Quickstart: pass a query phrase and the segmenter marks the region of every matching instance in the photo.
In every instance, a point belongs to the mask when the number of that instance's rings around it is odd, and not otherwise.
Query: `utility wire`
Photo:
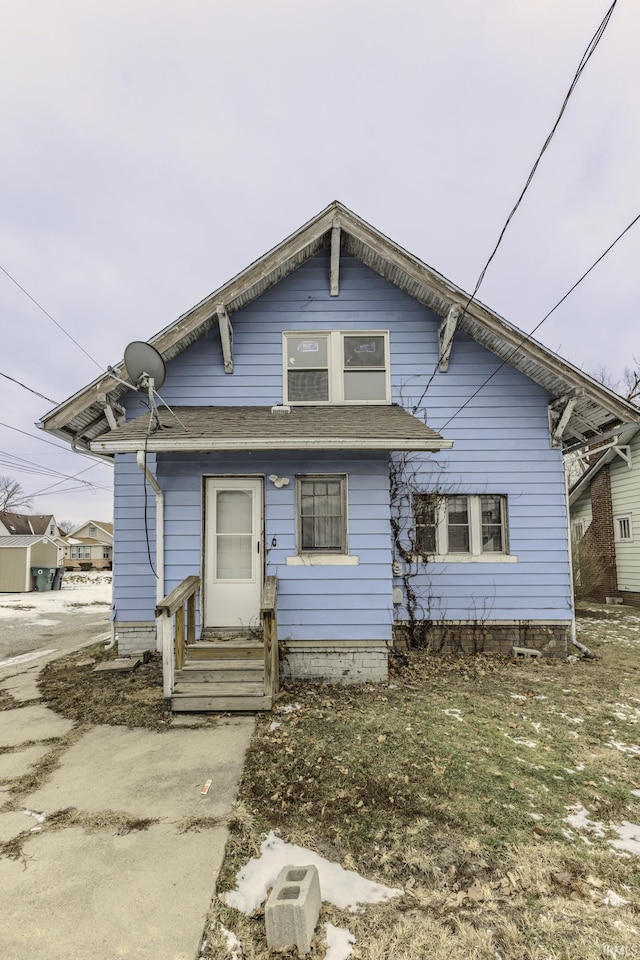
[[[14,431],[52,446],[57,449],[63,452],[68,452],[68,448],[59,445],[40,436],[32,434],[9,424],[0,421],[0,426],[1,426]],[[79,452],[78,450],[73,452]]]
[[[444,430],[461,411],[465,408],[511,359],[514,355],[533,335],[542,325],[560,306],[626,234],[640,219],[640,213],[634,218],[605,250],[591,265],[563,296],[528,334],[526,334],[494,371],[484,380],[476,390],[449,418],[439,429]]]
[[[487,271],[499,248],[507,230],[527,191],[533,179],[544,154],[548,148],[564,114],[569,101],[586,66],[598,45],[609,23],[618,0],[614,0],[583,53],[569,88],[566,94],[557,117],[531,169],[519,196],[508,216],[503,226],[493,249],[479,275],[472,293],[468,297],[457,322],[461,324],[483,281]],[[420,398],[413,408],[414,414],[421,405],[437,373],[439,366],[438,359],[425,388]]]
[[[48,397],[29,387],[20,381],[0,371],[0,376],[22,387],[26,390],[50,403],[56,404],[57,402]]]
[[[2,265],[0,265],[0,269],[25,295],[30,300],[66,335],[88,358],[102,371],[102,367],[94,357],[90,355],[72,335],[44,308]]]
[[[61,471],[45,467],[32,461],[9,454],[5,451],[0,451],[0,465],[12,469],[25,473],[36,475],[61,478],[60,482],[67,480],[74,479],[78,476],[85,473],[99,464],[95,463],[81,471],[73,475],[69,475]]]

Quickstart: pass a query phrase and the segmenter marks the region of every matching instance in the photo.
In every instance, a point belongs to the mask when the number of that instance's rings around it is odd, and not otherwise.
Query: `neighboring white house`
[[[574,565],[579,595],[602,601],[611,596],[622,598],[625,602],[640,603],[640,431],[635,423],[624,428],[609,444],[596,447],[592,452],[596,457],[570,490],[570,511],[572,540],[574,545]]]
[[[97,569],[111,568],[113,556],[113,524],[108,522],[89,520],[78,527],[69,534],[65,547],[65,566],[79,568],[81,564],[91,563],[92,568]]]

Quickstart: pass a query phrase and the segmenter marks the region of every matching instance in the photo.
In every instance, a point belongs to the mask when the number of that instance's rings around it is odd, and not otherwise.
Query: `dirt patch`
[[[131,674],[122,675],[93,673],[96,663],[115,658],[114,651],[105,651],[102,646],[96,645],[45,665],[38,683],[45,704],[61,715],[85,725],[108,724],[159,730],[168,729],[171,717],[165,712],[162,693],[162,662],[160,654],[154,653],[147,664],[142,664]],[[95,662],[81,664],[89,658]]]

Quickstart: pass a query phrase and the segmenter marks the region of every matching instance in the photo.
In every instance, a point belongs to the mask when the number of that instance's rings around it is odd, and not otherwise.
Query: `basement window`
[[[614,537],[616,542],[629,542],[633,540],[632,519],[632,514],[614,515]]]

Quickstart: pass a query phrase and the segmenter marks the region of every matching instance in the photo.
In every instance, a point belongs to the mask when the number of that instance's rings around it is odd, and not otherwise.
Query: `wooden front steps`
[[[264,647],[263,642],[243,637],[238,637],[231,639],[207,640],[186,646],[184,667],[175,671],[175,684],[171,699],[171,709],[175,712],[254,712],[271,709],[273,697],[265,695]]]

